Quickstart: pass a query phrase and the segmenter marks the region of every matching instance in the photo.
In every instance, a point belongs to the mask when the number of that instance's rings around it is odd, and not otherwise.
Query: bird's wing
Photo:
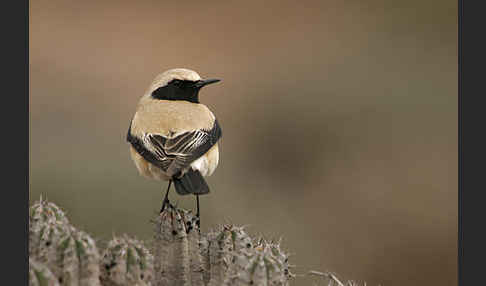
[[[168,176],[177,175],[190,165],[194,161],[206,153],[211,147],[215,145],[223,133],[216,119],[211,130],[197,130],[183,133],[173,137],[150,133],[146,134],[139,140],[142,145],[141,147],[134,147],[146,160],[159,167],[166,172]],[[134,145],[130,140],[128,135],[127,140]]]

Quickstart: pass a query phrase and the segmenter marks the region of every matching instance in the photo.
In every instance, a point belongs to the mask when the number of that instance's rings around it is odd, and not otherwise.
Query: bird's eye
[[[174,80],[173,79],[172,84],[178,87],[182,86],[182,81],[180,80],[176,80],[178,79]]]

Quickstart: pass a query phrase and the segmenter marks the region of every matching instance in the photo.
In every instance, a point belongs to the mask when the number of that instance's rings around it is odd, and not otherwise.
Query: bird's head
[[[147,93],[147,95],[155,99],[164,100],[183,100],[195,103],[199,103],[198,93],[201,88],[209,84],[219,82],[219,79],[203,79],[194,71],[182,68],[176,68],[163,72],[156,77],[152,83]]]

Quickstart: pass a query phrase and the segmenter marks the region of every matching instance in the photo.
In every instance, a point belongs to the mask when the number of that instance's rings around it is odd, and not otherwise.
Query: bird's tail
[[[189,171],[184,174],[181,178],[173,179],[176,191],[179,195],[183,195],[192,194],[200,195],[209,193],[209,188],[206,182],[200,172],[191,168],[190,167]]]

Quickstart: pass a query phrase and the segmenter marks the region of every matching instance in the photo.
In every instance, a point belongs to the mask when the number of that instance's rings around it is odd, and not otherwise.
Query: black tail
[[[206,182],[200,172],[193,170],[191,167],[188,172],[184,174],[185,175],[178,179],[173,179],[176,191],[180,195],[195,194],[200,195],[209,193],[209,188]]]

